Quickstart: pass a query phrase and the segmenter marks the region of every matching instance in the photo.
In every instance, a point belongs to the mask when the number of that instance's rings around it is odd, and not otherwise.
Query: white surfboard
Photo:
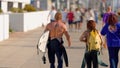
[[[40,38],[37,45],[38,49],[42,52],[46,52],[46,46],[48,42],[49,35],[49,31],[47,31],[43,33]]]

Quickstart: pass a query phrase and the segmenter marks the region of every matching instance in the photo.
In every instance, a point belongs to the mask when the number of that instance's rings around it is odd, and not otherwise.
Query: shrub
[[[14,31],[10,28],[9,27],[9,32],[13,32]]]
[[[18,8],[18,13],[23,13],[25,11],[22,9]]]
[[[16,13],[23,13],[24,10],[22,9],[13,7],[13,8],[10,9],[11,12]]]
[[[24,8],[25,11],[29,12],[36,11],[35,7],[31,6],[33,5],[27,4],[26,4]]]
[[[10,9],[11,12],[16,13],[18,12],[18,8],[16,8],[14,7]]]
[[[0,9],[0,13],[3,13],[3,11],[4,10]]]

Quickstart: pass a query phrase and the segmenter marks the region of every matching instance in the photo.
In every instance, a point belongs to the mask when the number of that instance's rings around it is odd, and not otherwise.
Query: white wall
[[[38,11],[40,12],[36,12],[22,13],[15,13],[9,14],[10,23],[10,27],[13,31],[17,31],[24,32],[35,29],[35,28],[40,27],[41,27],[43,23],[45,26],[48,22],[49,24],[49,21],[47,21],[47,17],[49,13],[49,11]]]
[[[13,3],[13,7],[14,7],[18,8],[18,4],[19,3],[15,2]]]
[[[0,17],[0,41],[2,41],[9,38],[9,16],[6,14],[1,14]]]

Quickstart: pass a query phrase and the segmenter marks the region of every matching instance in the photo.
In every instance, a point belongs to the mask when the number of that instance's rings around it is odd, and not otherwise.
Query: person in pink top
[[[68,21],[70,32],[73,27],[73,23],[74,15],[71,9],[70,10],[67,15],[67,16]]]

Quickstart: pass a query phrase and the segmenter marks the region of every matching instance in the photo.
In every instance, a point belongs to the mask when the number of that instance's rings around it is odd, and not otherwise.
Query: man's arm
[[[66,30],[64,33],[68,42],[68,46],[70,47],[71,45],[71,41],[70,36]]]

